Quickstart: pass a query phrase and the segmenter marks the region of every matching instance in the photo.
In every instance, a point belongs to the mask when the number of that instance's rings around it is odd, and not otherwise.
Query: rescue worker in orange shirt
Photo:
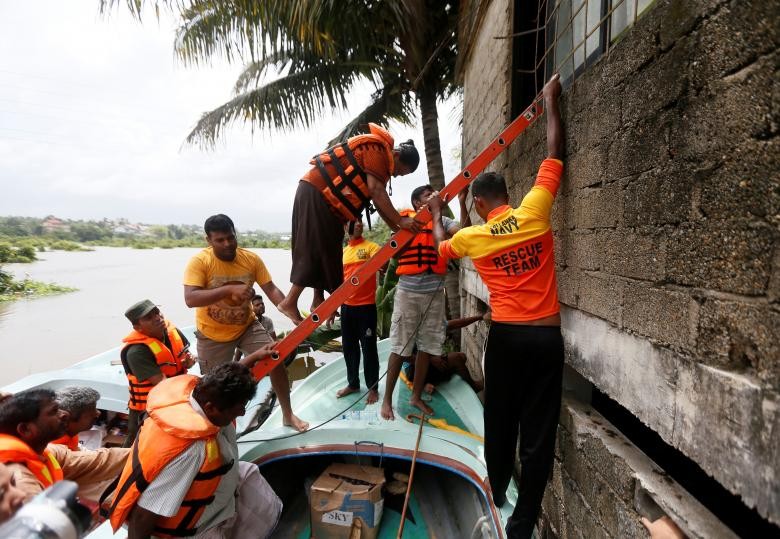
[[[369,390],[367,396],[367,404],[372,404],[378,401],[378,388],[379,364],[376,333],[377,325],[376,294],[377,282],[376,278],[370,278],[341,307],[341,322],[343,351],[347,369],[347,385],[335,394],[339,398],[360,391],[359,372],[361,349],[363,354],[364,379]],[[363,221],[356,221],[346,226],[349,236],[348,244],[343,249],[344,280],[349,279],[355,271],[380,250],[380,245],[363,238]]]
[[[331,293],[343,283],[341,251],[345,223],[361,219],[364,211],[370,228],[370,213],[375,210],[393,231],[404,229],[417,232],[419,225],[413,218],[401,216],[394,208],[386,190],[392,176],[401,176],[414,172],[419,164],[419,154],[411,139],[394,148],[394,140],[387,130],[369,122],[370,133],[352,137],[345,143],[339,144],[314,157],[310,162],[313,166],[299,182],[293,206],[292,229],[292,263],[290,292],[277,308],[293,320],[302,320],[297,304],[301,293],[307,286],[314,289],[312,311],[324,300],[324,291]]]
[[[125,315],[133,326],[133,331],[122,340],[125,344],[120,353],[121,361],[129,382],[128,421],[128,430],[124,447],[129,447],[135,438],[142,416],[146,408],[146,399],[149,392],[155,385],[166,378],[183,374],[194,365],[195,359],[188,351],[189,343],[185,336],[171,323],[165,319],[157,306],[152,301],[145,299],[128,308]]]
[[[472,192],[475,210],[486,223],[464,228],[447,241],[441,221],[442,200],[437,196],[429,201],[434,223],[433,231],[439,254],[451,258],[470,257],[489,291],[492,319],[485,354],[485,456],[493,498],[497,506],[503,505],[513,468],[519,430],[521,471],[518,487],[517,503],[506,527],[508,538],[530,538],[536,522],[546,484],[552,465],[560,407],[564,350],[561,332],[550,213],[563,174],[563,131],[558,104],[561,88],[557,73],[543,88],[546,118],[548,157],[542,162],[534,185],[517,208],[511,208],[505,179],[499,173],[482,173],[473,183]]]

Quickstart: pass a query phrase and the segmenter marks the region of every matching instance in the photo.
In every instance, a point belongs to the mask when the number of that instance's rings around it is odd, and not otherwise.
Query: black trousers
[[[490,483],[496,505],[502,505],[513,470],[518,434],[520,435],[519,457],[521,465],[517,503],[506,529],[508,538],[530,538],[537,520],[544,492],[552,467],[557,427],[560,412],[564,355],[562,335],[559,327],[519,326],[493,322],[490,328],[485,356],[485,401],[484,412],[486,461]]]
[[[349,387],[360,389],[359,373],[360,359],[362,350],[364,361],[364,378],[368,388],[376,388],[378,380],[379,366],[376,331],[377,325],[377,313],[375,304],[357,306],[343,305],[341,311],[342,345],[347,368],[347,378]]]

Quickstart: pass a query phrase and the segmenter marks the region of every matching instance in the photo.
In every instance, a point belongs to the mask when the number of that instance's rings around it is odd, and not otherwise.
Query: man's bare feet
[[[337,391],[336,396],[337,398],[341,398],[350,394],[354,393],[359,392],[359,388],[353,388],[349,386],[345,386],[345,387]]]
[[[289,426],[293,428],[299,432],[303,432],[309,429],[309,423],[302,420],[293,414],[288,415],[283,418],[283,423],[285,426]]]
[[[426,383],[423,389],[424,392],[430,395],[435,391],[435,387],[433,384],[427,383]]]
[[[368,405],[376,403],[378,401],[379,397],[378,391],[376,389],[372,389],[368,392],[366,401]]]
[[[380,412],[383,419],[388,420],[393,420],[395,419],[391,402],[384,400],[382,404],[381,410]]]
[[[286,316],[296,325],[300,324],[304,320],[300,313],[296,305],[289,301],[289,296],[277,304],[277,309]]]
[[[434,410],[431,408],[420,399],[412,396],[409,401],[410,404],[416,407],[420,410],[426,415],[433,415]]]

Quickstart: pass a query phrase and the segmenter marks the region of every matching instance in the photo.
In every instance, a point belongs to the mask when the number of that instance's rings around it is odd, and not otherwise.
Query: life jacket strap
[[[139,493],[143,493],[150,484],[144,477],[143,470],[138,453],[138,449],[140,436],[140,432],[134,443],[131,457],[132,461],[132,467],[131,472],[124,484],[122,484],[112,503],[109,513],[113,513],[118,504],[131,487],[135,485]]]
[[[398,265],[412,265],[420,267],[426,266],[430,267],[436,264],[439,259],[436,249],[431,246],[418,244],[409,247],[403,254],[398,257]]]
[[[229,462],[219,467],[209,471],[205,472],[200,472],[195,475],[194,481],[203,481],[208,480],[224,475],[230,471],[234,465],[234,461],[232,458]]]
[[[324,152],[330,157],[330,162],[336,170],[336,178],[331,177],[319,155],[314,158],[315,163],[321,176],[329,189],[338,200],[353,216],[357,220],[361,218],[364,207],[369,230],[371,230],[371,223],[370,214],[376,212],[369,197],[354,185],[353,179],[359,176],[367,187],[367,178],[365,173],[359,165],[353,153],[346,142],[330,148]],[[337,147],[341,149],[352,167],[352,171],[348,174],[342,165],[340,160],[336,155],[335,151]],[[355,207],[343,193],[347,187],[361,200],[361,207]],[[337,185],[336,179],[340,180]]]

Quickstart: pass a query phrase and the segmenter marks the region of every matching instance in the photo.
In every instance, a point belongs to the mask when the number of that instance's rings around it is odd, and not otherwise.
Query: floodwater
[[[70,252],[56,251],[39,253],[40,260],[31,264],[8,264],[3,267],[19,278],[27,276],[33,279],[78,288],[77,292],[35,299],[25,299],[0,304],[0,387],[32,373],[62,368],[121,344],[121,340],[132,328],[123,314],[127,307],[140,300],[148,298],[158,304],[166,318],[181,327],[193,325],[195,311],[184,304],[182,278],[188,259],[201,249],[194,248],[136,250],[130,248],[97,247],[93,252]],[[251,249],[263,259],[276,285],[286,293],[289,289],[291,258],[290,251],[279,249]],[[273,320],[277,333],[292,328],[291,322],[266,301],[267,315]],[[299,306],[307,310],[312,299],[308,289],[301,298]]]

